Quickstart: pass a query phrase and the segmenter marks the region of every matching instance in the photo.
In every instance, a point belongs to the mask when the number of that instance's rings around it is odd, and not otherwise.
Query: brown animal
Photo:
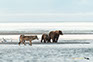
[[[51,31],[49,34],[49,38],[50,36],[49,42],[52,38],[53,43],[54,41],[56,44],[59,38],[59,35],[63,35],[62,31],[58,30],[54,31]]]
[[[44,41],[44,43],[49,42],[49,35],[47,34],[43,34],[41,38],[41,43],[43,39]]]
[[[38,41],[38,37],[36,36],[28,36],[20,35],[20,42],[17,44],[21,45],[19,44],[22,43],[25,45],[25,41],[29,41],[31,46],[32,44],[32,40],[33,40],[37,39]]]

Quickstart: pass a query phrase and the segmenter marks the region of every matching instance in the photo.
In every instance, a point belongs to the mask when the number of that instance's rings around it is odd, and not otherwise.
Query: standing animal
[[[44,41],[44,43],[49,42],[50,42],[49,39],[49,35],[47,34],[43,34],[41,38],[41,43],[43,39]]]
[[[20,45],[20,43],[23,43],[25,46],[25,41],[29,41],[31,46],[32,44],[32,40],[33,40],[37,39],[38,41],[38,37],[36,36],[28,36],[20,35],[20,40],[18,44]]]
[[[57,43],[59,38],[59,35],[63,35],[62,31],[58,30],[54,31],[51,31],[49,34],[49,38],[50,36],[49,42],[52,38],[52,42],[53,42]]]

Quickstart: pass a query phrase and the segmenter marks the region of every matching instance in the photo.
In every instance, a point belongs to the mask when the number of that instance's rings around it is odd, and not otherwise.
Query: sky
[[[56,22],[54,21],[58,22],[56,21],[67,22],[93,22],[93,0],[0,0],[0,22],[50,22],[48,21]]]

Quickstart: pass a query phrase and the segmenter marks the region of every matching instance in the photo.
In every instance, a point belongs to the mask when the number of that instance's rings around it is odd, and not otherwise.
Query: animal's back
[[[42,37],[44,39],[48,38],[48,34],[43,34]]]
[[[20,39],[27,40],[34,40],[34,37],[36,36],[22,36],[21,34]]]
[[[56,35],[55,31],[51,31],[49,34],[50,39],[51,38],[54,38],[55,33]]]

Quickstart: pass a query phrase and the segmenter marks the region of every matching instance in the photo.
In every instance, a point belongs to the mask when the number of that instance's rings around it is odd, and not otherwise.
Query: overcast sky
[[[44,21],[61,21],[66,22],[73,21],[71,22],[75,21],[73,22],[83,21],[87,22],[88,21],[93,21],[93,0],[0,0],[0,22],[30,22],[37,21],[35,22]]]

